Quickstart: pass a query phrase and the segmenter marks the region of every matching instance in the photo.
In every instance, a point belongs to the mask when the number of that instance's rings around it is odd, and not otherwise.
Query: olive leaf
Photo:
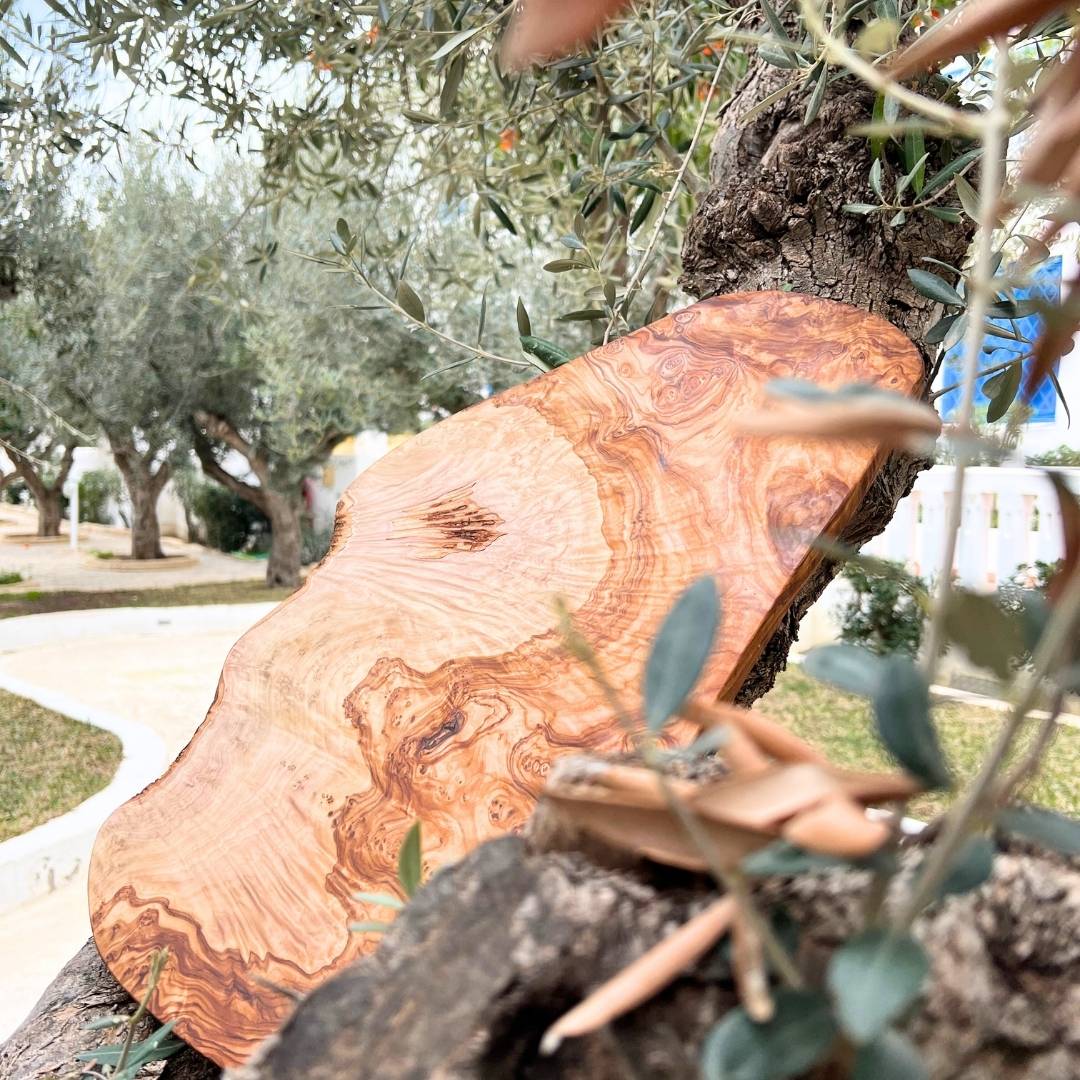
[[[398,282],[396,293],[396,301],[398,305],[406,314],[419,323],[426,323],[426,315],[424,305],[420,298],[408,283],[402,280]]]
[[[822,994],[805,991],[780,990],[774,995],[775,1011],[772,1019],[765,1023],[755,1023],[741,1007],[732,1010],[713,1028],[705,1039],[701,1064],[704,1080],[786,1080],[800,1075],[825,1057],[836,1035],[836,1026],[828,1000]]]
[[[709,575],[697,580],[680,595],[666,616],[654,640],[646,663],[644,681],[644,710],[646,723],[652,731],[659,730],[681,707],[695,686],[711,651],[720,619],[720,603],[715,580]]]
[[[826,980],[835,1000],[840,1025],[855,1042],[864,1043],[877,1038],[891,1022],[901,1015],[919,994],[929,970],[929,963],[921,946],[910,936],[872,928],[851,939],[832,955]]]
[[[420,886],[422,878],[421,841],[421,824],[418,819],[409,829],[399,850],[398,861],[398,878],[403,890],[410,899]]]
[[[1080,821],[1065,816],[1042,808],[1031,806],[1012,806],[1001,811],[997,817],[997,824],[1006,831],[1018,834],[1065,855],[1080,855]]]
[[[882,659],[881,677],[872,699],[878,733],[886,749],[905,769],[929,788],[948,788],[951,783],[951,777],[931,717],[929,689],[924,677],[909,658],[895,654]]]
[[[979,887],[991,877],[996,851],[994,845],[988,838],[980,836],[969,838],[954,857],[948,872],[938,888],[938,897],[965,893]]]
[[[904,1035],[894,1030],[888,1030],[879,1035],[875,1040],[860,1047],[854,1062],[851,1080],[929,1080],[929,1075],[914,1044]]]
[[[808,653],[803,662],[803,669],[814,678],[844,691],[871,699],[876,693],[886,670],[883,659],[863,648],[849,644],[835,644],[815,648]]]
[[[924,270],[916,268],[907,270],[907,275],[919,293],[931,299],[948,306],[960,307],[964,306],[964,299],[956,289],[939,276]]]

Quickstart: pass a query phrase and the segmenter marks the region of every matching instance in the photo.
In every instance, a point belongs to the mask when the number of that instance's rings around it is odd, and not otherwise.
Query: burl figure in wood
[[[555,756],[575,751],[616,751],[625,740],[588,673],[561,648],[552,598],[562,596],[614,680],[635,701],[649,642],[675,595],[703,572],[718,575],[724,611],[720,640],[698,689],[701,700],[733,694],[817,559],[810,542],[847,521],[881,462],[877,445],[746,437],[735,430],[739,413],[760,408],[768,380],[806,378],[830,388],[859,380],[908,394],[920,386],[924,368],[913,346],[887,322],[848,307],[791,293],[728,296],[699,303],[440,423],[380,460],[350,486],[340,504],[331,552],[299,592],[245,635],[226,660],[215,701],[195,737],[164,776],[110,817],[97,839],[90,872],[91,922],[102,957],[132,995],[142,995],[151,951],[169,945],[171,960],[152,1001],[152,1011],[202,1052],[223,1065],[241,1062],[291,1011],[288,991],[305,992],[378,944],[376,935],[349,933],[349,922],[385,918],[388,912],[352,898],[357,891],[395,893],[398,848],[412,821],[422,820],[424,873],[459,858],[482,840],[523,825]]]

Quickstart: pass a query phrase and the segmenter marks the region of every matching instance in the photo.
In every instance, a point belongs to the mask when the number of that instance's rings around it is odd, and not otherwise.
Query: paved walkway
[[[107,559],[87,559],[95,551],[106,551],[118,555],[130,554],[130,533],[127,529],[82,523],[78,528],[79,551],[71,551],[67,521],[62,524],[63,539],[59,542],[41,543],[31,536],[36,528],[36,513],[26,508],[0,504],[0,571],[18,571],[25,580],[5,591],[24,591],[28,589],[98,591],[118,589],[163,588],[174,586],[260,579],[265,576],[265,562],[240,558],[198,545],[164,536],[162,543],[165,554],[196,556],[196,565],[139,571],[117,569],[117,563]]]
[[[256,604],[195,607],[108,609],[36,615],[0,621],[0,671],[32,684],[63,693],[86,705],[145,725],[162,736],[170,762],[191,736],[212,701],[222,664],[234,640],[275,605]],[[88,938],[89,929],[84,872],[49,895],[22,905],[0,919],[0,1041],[15,1029],[59,969]]]

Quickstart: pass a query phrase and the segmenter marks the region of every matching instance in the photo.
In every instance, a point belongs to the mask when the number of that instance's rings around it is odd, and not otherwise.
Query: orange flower
[[[376,44],[380,30],[379,24],[373,24],[371,28],[367,30],[365,35],[368,43],[372,45]]]
[[[519,133],[516,128],[511,127],[507,127],[500,132],[499,141],[499,147],[503,152],[510,153],[515,149],[520,137]]]

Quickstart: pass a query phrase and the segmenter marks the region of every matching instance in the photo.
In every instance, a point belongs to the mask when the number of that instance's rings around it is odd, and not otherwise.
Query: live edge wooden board
[[[614,751],[625,742],[588,673],[561,649],[552,599],[561,594],[614,680],[636,702],[649,641],[675,595],[701,573],[716,573],[724,600],[721,639],[699,687],[701,698],[733,694],[816,559],[809,542],[847,521],[881,461],[878,446],[747,437],[733,431],[739,412],[760,408],[769,379],[795,376],[833,387],[860,380],[910,394],[922,383],[923,365],[909,341],[883,320],[846,306],[793,294],[763,292],[701,302],[434,426],[373,465],[350,486],[340,504],[331,552],[300,591],[241,638],[225,663],[214,703],[194,738],[165,775],[111,816],[96,841],[88,885],[94,936],[108,967],[134,996],[143,995],[150,953],[167,944],[172,957],[152,1000],[152,1012],[218,1064],[238,1064],[289,1015],[292,1002],[274,986],[304,993],[377,944],[377,935],[349,932],[348,923],[392,914],[352,898],[357,891],[400,893],[395,874],[399,846],[412,821],[422,820],[424,874],[457,859],[483,839],[523,825],[554,757],[571,751]]]

